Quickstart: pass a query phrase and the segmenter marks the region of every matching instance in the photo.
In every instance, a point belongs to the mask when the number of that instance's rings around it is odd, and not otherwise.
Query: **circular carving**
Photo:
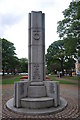
[[[39,34],[38,33],[34,33],[33,37],[35,40],[39,40],[40,38]]]

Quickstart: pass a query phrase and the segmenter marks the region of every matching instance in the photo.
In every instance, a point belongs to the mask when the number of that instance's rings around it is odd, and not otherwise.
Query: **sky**
[[[57,32],[57,22],[63,19],[64,17],[62,13],[62,11],[63,11],[68,8],[69,5],[72,0],[0,0],[0,38],[4,38],[8,40],[13,43],[16,49],[16,51],[15,51],[19,59],[20,58],[24,58],[24,57],[28,58],[28,13],[30,13],[32,11],[43,11],[41,12],[45,13],[45,51],[47,52],[49,45],[55,41],[59,40],[59,38]]]

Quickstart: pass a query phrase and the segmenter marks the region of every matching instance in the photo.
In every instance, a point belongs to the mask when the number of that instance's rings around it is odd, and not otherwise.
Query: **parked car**
[[[19,75],[28,75],[28,73],[19,73]]]

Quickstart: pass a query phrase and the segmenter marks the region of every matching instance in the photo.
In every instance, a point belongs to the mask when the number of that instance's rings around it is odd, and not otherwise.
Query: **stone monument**
[[[29,13],[29,28],[28,26],[29,36],[28,45],[29,51],[28,60],[28,80],[21,81],[14,84],[14,98],[10,99],[6,104],[8,109],[9,109],[16,112],[24,114],[29,114],[33,115],[38,114],[46,114],[56,112],[62,110],[67,104],[66,100],[60,97],[60,93],[59,82],[47,81],[46,82],[45,71],[45,14],[40,11],[31,11],[33,12]]]

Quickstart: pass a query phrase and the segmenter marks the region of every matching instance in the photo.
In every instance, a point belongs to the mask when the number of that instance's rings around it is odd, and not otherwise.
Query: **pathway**
[[[78,107],[78,89],[77,85],[65,85],[61,84],[60,86],[60,90],[61,96],[65,98],[67,100],[68,104],[66,108],[62,111],[57,113],[44,116],[45,115],[31,116],[27,115],[19,114],[9,111],[6,107],[6,105],[5,105],[8,100],[13,97],[13,91],[14,85],[3,85],[2,88],[2,114],[3,118],[7,118],[7,120],[11,120],[11,118],[15,118],[15,120],[18,118],[20,119],[18,120],[23,120],[24,117],[25,119],[25,120],[29,118],[29,119],[34,118],[39,120],[43,120],[41,119],[45,118],[45,120],[51,120],[51,119],[53,120],[53,118],[57,118],[59,120],[60,117],[62,119],[60,120],[64,120],[64,118],[70,119],[72,118],[76,118],[76,120],[79,114]]]

